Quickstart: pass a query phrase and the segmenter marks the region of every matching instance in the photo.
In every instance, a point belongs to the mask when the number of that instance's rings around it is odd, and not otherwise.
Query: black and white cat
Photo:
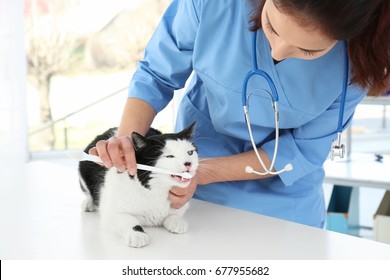
[[[82,205],[84,211],[89,212],[99,210],[103,224],[109,229],[123,237],[126,245],[133,247],[142,247],[149,244],[149,235],[143,230],[142,226],[163,226],[169,231],[175,233],[183,233],[187,231],[188,225],[183,216],[188,207],[189,202],[179,209],[171,208],[168,198],[169,191],[172,186],[187,187],[191,180],[177,176],[164,174],[141,170],[137,170],[136,176],[131,176],[126,172],[119,173],[115,168],[108,169],[96,163],[88,161],[81,161],[79,165],[79,176],[81,188],[87,196]],[[145,137],[135,132],[130,135],[136,152],[136,163],[167,169],[177,173],[188,172],[193,176],[198,166],[198,155],[196,146],[190,140],[193,134],[194,123],[179,133],[163,134],[156,130],[151,128]],[[89,149],[95,146],[99,140],[106,140],[117,133],[115,127],[98,136],[84,150],[87,154]]]

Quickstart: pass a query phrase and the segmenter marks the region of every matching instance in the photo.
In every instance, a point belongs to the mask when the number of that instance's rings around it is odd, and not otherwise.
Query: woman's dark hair
[[[348,44],[348,54],[352,68],[352,83],[357,83],[360,87],[369,89],[370,95],[381,95],[386,93],[390,86],[389,76],[390,72],[390,0],[332,0],[270,0],[281,12],[290,14],[302,24],[314,24],[329,37],[336,40],[347,40]],[[261,13],[264,6],[264,1],[259,0],[250,19],[251,27],[253,31],[261,28]]]

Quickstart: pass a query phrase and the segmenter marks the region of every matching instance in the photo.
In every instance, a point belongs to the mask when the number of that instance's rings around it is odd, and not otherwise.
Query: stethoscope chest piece
[[[338,137],[337,138],[334,142],[337,142],[332,145],[331,153],[330,154],[331,160],[334,160],[336,156],[337,157],[344,158],[345,152],[345,148],[344,144],[341,144],[341,133],[338,133]]]

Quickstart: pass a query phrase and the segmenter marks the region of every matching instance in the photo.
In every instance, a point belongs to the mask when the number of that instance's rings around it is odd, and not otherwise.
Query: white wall
[[[26,64],[24,44],[24,0],[0,0],[0,166],[18,161],[24,161],[28,158],[27,139],[26,110]]]

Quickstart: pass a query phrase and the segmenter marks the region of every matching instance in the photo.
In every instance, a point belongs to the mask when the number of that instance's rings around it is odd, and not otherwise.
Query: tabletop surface
[[[191,206],[186,215],[190,228],[187,233],[180,235],[172,234],[161,228],[144,228],[151,236],[151,243],[145,248],[132,248],[125,246],[123,240],[100,227],[99,213],[82,213],[80,207],[83,196],[78,184],[76,164],[63,164],[46,161],[33,161],[26,164],[19,164],[6,168],[1,168],[0,199],[0,259],[74,259],[78,260],[83,259],[180,259],[185,260],[198,259],[265,259],[269,260],[290,259],[314,259],[318,260],[329,259],[390,259],[390,245],[293,223],[218,205],[192,199]]]
[[[352,155],[350,160],[334,160],[336,161],[327,160],[324,165],[325,171],[325,182],[335,184],[358,187],[362,186],[365,187],[381,188],[390,190],[390,156],[384,155],[380,162],[378,161],[374,154],[357,153]]]

